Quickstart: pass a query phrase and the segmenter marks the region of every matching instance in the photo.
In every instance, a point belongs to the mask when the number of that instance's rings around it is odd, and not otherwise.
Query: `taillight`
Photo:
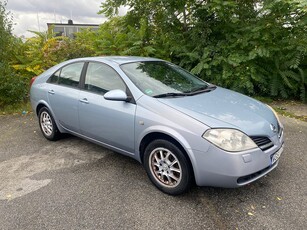
[[[36,78],[37,77],[33,77],[32,79],[31,77],[30,83],[30,87],[31,87]]]

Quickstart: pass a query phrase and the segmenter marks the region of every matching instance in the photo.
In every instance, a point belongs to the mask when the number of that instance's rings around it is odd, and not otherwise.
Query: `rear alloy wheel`
[[[145,151],[144,156],[144,166],[150,179],[155,185],[157,187],[164,192],[171,195],[177,195],[181,194],[185,192],[190,188],[192,180],[192,171],[189,162],[187,158],[177,146],[170,142],[165,140],[155,140],[148,145]]]
[[[45,107],[44,107],[40,109],[39,114],[39,122],[40,128],[45,138],[52,141],[59,139],[60,135],[60,133],[52,116],[49,110]]]

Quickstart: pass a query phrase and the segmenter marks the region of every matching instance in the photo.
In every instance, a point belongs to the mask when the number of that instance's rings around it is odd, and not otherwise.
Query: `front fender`
[[[187,141],[180,133],[173,129],[169,127],[158,125],[155,126],[152,126],[148,127],[141,132],[137,139],[136,146],[140,146],[141,142],[145,136],[151,133],[161,133],[167,135],[171,137],[181,144],[181,145],[185,150],[192,149]],[[139,154],[139,149],[138,152]]]

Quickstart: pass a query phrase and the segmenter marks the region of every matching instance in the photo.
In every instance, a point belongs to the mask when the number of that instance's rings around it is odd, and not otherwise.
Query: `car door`
[[[85,77],[84,90],[80,92],[80,101],[79,110],[80,128],[83,135],[125,151],[125,152],[134,153],[134,121],[136,106],[134,103],[119,101],[106,100],[103,95],[110,90],[116,89],[120,89],[126,92],[127,88],[125,84],[119,75],[114,69],[107,65],[99,62],[89,62]]]
[[[62,127],[71,131],[79,133],[79,120],[78,115],[79,97],[80,91],[79,84],[80,78],[84,64],[84,62],[77,62],[75,63],[69,64],[63,67],[51,76],[48,81],[48,97],[51,108],[57,120]]]

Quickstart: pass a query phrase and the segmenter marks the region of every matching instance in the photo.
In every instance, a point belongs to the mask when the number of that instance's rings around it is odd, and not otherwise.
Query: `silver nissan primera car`
[[[57,140],[62,133],[69,133],[106,147],[135,159],[143,164],[151,181],[163,192],[174,195],[180,194],[188,190],[194,181],[200,186],[239,187],[255,181],[274,169],[283,150],[283,127],[274,111],[268,106],[258,101],[238,93],[207,83],[174,64],[159,59],[138,57],[95,57],[70,60],[54,66],[36,78],[32,83],[30,95],[32,106],[37,115],[42,133],[48,140]]]

